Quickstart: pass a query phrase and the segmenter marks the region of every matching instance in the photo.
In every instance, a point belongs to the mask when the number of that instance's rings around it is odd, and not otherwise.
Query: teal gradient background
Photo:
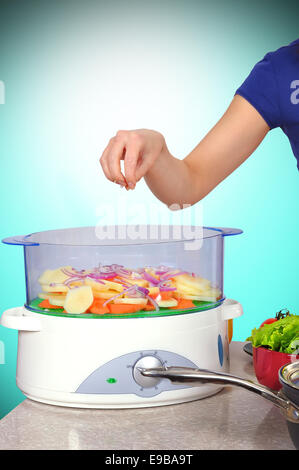
[[[18,1],[10,0],[0,2],[0,78],[5,84],[6,103],[0,107],[1,238],[49,229],[97,224],[100,204],[118,204],[121,190],[104,179],[99,166],[98,159],[108,140],[118,129],[149,128],[158,130],[164,134],[171,153],[184,158],[217,121],[230,103],[235,91],[249,73],[254,64],[267,53],[289,43],[298,37],[299,4],[292,1],[175,1],[106,1],[36,0]],[[288,140],[279,129],[270,133],[253,156],[209,195],[201,204],[205,225],[239,227],[244,230],[244,235],[226,240],[225,275],[225,294],[243,303],[245,315],[235,322],[234,340],[244,340],[262,320],[284,307],[298,313],[298,228],[299,175]],[[1,245],[0,249],[1,259],[1,310],[24,304],[24,284],[23,255],[21,248]],[[0,418],[25,398],[15,385],[17,332],[0,327],[0,339],[5,345],[5,364],[0,365]],[[155,199],[142,181],[136,191],[122,194],[130,203],[139,200],[151,205]]]

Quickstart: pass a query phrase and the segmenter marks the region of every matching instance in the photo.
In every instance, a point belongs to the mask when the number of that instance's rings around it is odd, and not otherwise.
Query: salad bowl
[[[286,353],[275,351],[262,347],[253,347],[253,361],[255,372],[257,379],[261,384],[266,386],[274,390],[279,390],[282,386],[278,374],[281,367],[285,365],[299,360],[299,355]]]
[[[253,349],[253,360],[256,377],[260,383],[274,390],[278,390],[282,387],[279,378],[278,373],[281,367],[289,363],[299,361],[299,316],[291,314],[288,310],[282,310],[276,314],[275,318],[269,319],[262,323],[260,327],[253,329],[251,337],[247,338],[252,343]]]

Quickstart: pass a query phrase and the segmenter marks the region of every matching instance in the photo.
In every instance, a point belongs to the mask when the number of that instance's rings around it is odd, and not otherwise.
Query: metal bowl
[[[279,373],[279,379],[282,386],[282,390],[285,396],[289,399],[294,403],[299,406],[299,361],[297,361],[286,365],[280,368]],[[293,419],[288,419],[287,422],[289,432],[295,446],[298,451],[299,449],[299,423],[292,420]]]

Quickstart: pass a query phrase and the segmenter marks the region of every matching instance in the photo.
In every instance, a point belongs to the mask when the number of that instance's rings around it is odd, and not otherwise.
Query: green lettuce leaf
[[[266,324],[262,327],[253,329],[251,336],[247,340],[252,342],[253,347],[263,346],[275,351],[290,353],[295,353],[299,354],[299,315],[291,315],[270,324]]]
[[[291,342],[287,348],[286,347],[284,352],[285,352],[289,354],[294,354],[299,355],[299,334],[298,334],[295,339],[291,341]]]

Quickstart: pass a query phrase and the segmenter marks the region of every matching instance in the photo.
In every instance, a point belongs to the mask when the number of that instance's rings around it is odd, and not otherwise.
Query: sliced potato
[[[125,282],[130,285],[136,285],[140,287],[147,287],[149,282],[143,279],[137,279],[139,278],[133,279],[128,279],[122,278],[121,281],[124,282]]]
[[[62,272],[62,269],[72,270],[71,269],[71,267],[63,267],[65,268],[59,268],[55,270],[52,272],[51,281],[53,283],[64,283],[70,276]]]
[[[150,296],[154,296],[159,294],[160,292],[159,288],[157,287],[148,287],[149,293]]]
[[[90,285],[95,291],[101,291],[114,290],[118,292],[122,292],[124,289],[124,285],[123,287],[120,283],[112,282],[114,281],[102,280],[103,284],[96,281],[90,278],[86,278],[85,283],[86,285]]]
[[[208,288],[211,284],[212,283],[208,280],[197,276],[193,277],[193,276],[186,274],[182,274],[184,275],[180,275],[173,278],[173,282],[178,286],[178,285],[185,286],[192,289],[203,289]]]
[[[192,295],[201,295],[206,293],[206,292],[211,290],[211,286],[210,283],[206,283],[198,284],[200,283],[195,284],[194,282],[193,286],[191,283],[189,284],[177,282],[176,284],[177,292],[183,295],[185,294]]]
[[[181,286],[177,286],[177,289],[178,290],[174,291],[183,296],[184,294],[188,295],[199,295],[205,291],[198,289],[182,288]]]
[[[140,298],[135,298],[123,297],[125,298],[120,297],[118,299],[117,297],[114,301],[115,304],[139,304],[146,305],[148,301],[148,299]]]
[[[48,299],[49,299],[50,295],[44,292],[42,292],[38,294],[38,297],[41,299],[45,299],[43,300]]]
[[[77,287],[73,289],[70,289],[66,296],[64,307],[67,313],[72,313],[76,314],[84,313],[92,304],[94,299],[92,290],[90,286],[80,286],[82,287]]]
[[[39,277],[38,282],[41,284],[48,284],[52,282],[51,280],[52,276],[53,270],[45,270],[43,274]]]
[[[66,270],[72,272],[73,268],[70,266],[64,266],[57,269],[51,270],[47,270],[40,276],[39,280],[40,284],[48,284],[55,283],[62,284],[70,277],[61,270]]]
[[[95,298],[105,299],[109,299],[113,297],[118,294],[119,294],[119,292],[107,290],[108,291],[99,292],[101,291],[94,291],[93,289],[93,294]]]
[[[50,304],[57,306],[59,306],[64,307],[64,306],[66,299],[66,295],[56,295],[54,294],[49,296],[49,300]]]
[[[214,296],[200,295],[199,296],[193,295],[185,295],[181,298],[185,299],[192,300],[212,302],[216,301],[218,299]]]
[[[211,288],[209,292],[207,292],[205,293],[209,296],[212,296],[216,298],[216,299],[220,299],[222,296],[221,290],[217,288]]]
[[[48,284],[41,284],[42,290],[47,293],[63,292],[67,292],[69,291],[69,287],[63,284],[54,285],[52,286]]]
[[[157,303],[159,307],[165,308],[174,307],[178,305],[178,303],[176,299],[170,299],[168,300],[159,300]]]
[[[82,280],[78,281],[80,280],[72,282],[69,284],[68,285],[69,289],[70,288],[78,287],[86,285],[85,282],[85,281],[83,278]]]

